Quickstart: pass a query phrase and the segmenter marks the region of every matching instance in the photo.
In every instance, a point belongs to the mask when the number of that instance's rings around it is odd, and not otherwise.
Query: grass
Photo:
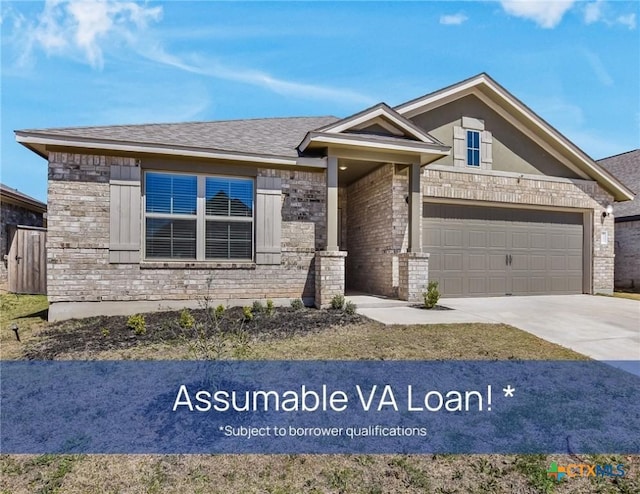
[[[628,292],[618,291],[613,293],[613,296],[618,298],[622,298],[640,301],[640,293],[632,292]]]
[[[635,493],[640,492],[640,456],[601,456],[578,459],[568,456],[548,455],[40,455],[1,455],[0,460],[0,493],[262,493],[437,493],[441,494],[474,493]],[[385,327],[377,322],[339,325],[291,336],[278,335],[271,338],[255,338],[250,341],[251,358],[272,359],[585,359],[581,355],[506,325],[480,324],[459,324]],[[38,314],[47,306],[43,299],[19,296],[3,314],[3,358],[21,358],[25,348],[56,336],[42,331],[46,324]],[[63,354],[58,358],[184,358],[189,356],[189,345],[180,340],[159,342],[148,339],[154,328],[150,326],[146,335],[132,348],[107,350],[85,354],[79,351]],[[561,464],[576,463],[624,463],[628,476],[616,481],[605,479],[579,479],[558,483],[547,478],[546,470],[552,460]],[[11,352],[5,352],[5,327],[14,317],[24,325],[26,340],[14,343]],[[72,321],[55,327],[57,332],[72,331],[82,326],[83,321]]]
[[[20,358],[25,344],[29,344],[37,340],[38,334],[46,327],[48,304],[46,296],[42,295],[19,295],[6,293],[0,295],[0,358],[5,360]],[[17,324],[20,342],[17,341],[15,333],[11,328],[12,324]]]

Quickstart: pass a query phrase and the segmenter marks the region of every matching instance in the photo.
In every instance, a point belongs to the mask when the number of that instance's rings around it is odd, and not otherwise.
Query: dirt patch
[[[183,343],[200,339],[210,339],[217,335],[221,335],[248,338],[253,342],[275,340],[314,333],[333,327],[363,324],[369,320],[356,314],[350,314],[337,310],[331,310],[276,308],[273,314],[255,311],[252,320],[247,320],[242,308],[232,308],[217,316],[210,310],[193,310],[188,312],[193,318],[193,324],[180,324],[181,311],[156,312],[144,314],[144,332],[135,330],[128,326],[129,318],[125,316],[99,317],[68,321],[52,324],[41,334],[38,342],[27,346],[24,351],[24,358],[34,360],[52,360],[62,358],[67,354],[82,353],[97,353],[112,350],[123,350],[143,345]]]

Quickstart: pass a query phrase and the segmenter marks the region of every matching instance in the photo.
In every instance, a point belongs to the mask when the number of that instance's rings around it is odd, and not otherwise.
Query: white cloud
[[[603,12],[603,8],[604,0],[595,0],[597,1],[586,4],[584,11],[584,22],[588,25],[596,22],[602,19]]]
[[[618,5],[604,0],[596,0],[586,4],[584,8],[584,22],[588,25],[598,22],[602,22],[610,27],[618,26],[622,26],[626,27],[630,30],[634,30],[637,26],[636,13],[620,14],[616,13]]]
[[[511,15],[531,20],[543,28],[551,29],[557,26],[561,21],[566,12],[573,6],[576,0],[501,0],[500,2],[505,12]]]
[[[205,76],[248,84],[268,89],[276,93],[290,96],[324,100],[341,101],[362,104],[370,104],[374,102],[371,98],[350,90],[284,80],[273,76],[265,72],[261,71],[230,66],[210,58],[205,59],[196,55],[191,55],[190,60],[168,53],[160,44],[156,44],[142,48],[141,55],[150,60],[188,72]]]
[[[614,86],[614,81],[613,79],[607,70],[601,58],[595,53],[589,50],[584,49],[583,53],[588,62],[596,76],[602,85],[607,86]]]
[[[630,30],[634,30],[637,26],[636,15],[635,13],[629,13],[631,14],[621,15],[616,19],[617,23],[618,23],[629,28]]]
[[[262,71],[232,66],[211,58],[205,60],[198,56],[184,57],[174,55],[166,50],[156,31],[150,30],[150,24],[161,19],[163,12],[162,7],[151,7],[131,1],[109,0],[46,0],[43,10],[34,22],[14,14],[12,43],[20,48],[19,65],[24,66],[33,62],[39,50],[50,56],[59,56],[87,63],[95,69],[103,69],[106,50],[112,51],[126,47],[129,53],[163,65],[203,76],[249,84],[267,89],[276,93],[305,98],[347,102],[361,104],[372,104],[372,99],[354,91],[281,79]],[[126,51],[119,51],[118,55],[126,54]]]
[[[24,21],[24,27],[16,35],[22,45],[23,49],[20,60],[23,64],[31,61],[36,50],[41,50],[49,56],[58,55],[79,59],[87,62],[95,68],[101,68],[104,63],[104,50],[107,45],[116,45],[123,42],[130,43],[147,27],[149,21],[158,21],[162,15],[162,7],[149,8],[130,1],[104,0],[46,0],[44,9],[34,22]]]
[[[442,15],[439,20],[440,24],[447,25],[460,25],[469,19],[465,14],[461,13],[456,14]]]

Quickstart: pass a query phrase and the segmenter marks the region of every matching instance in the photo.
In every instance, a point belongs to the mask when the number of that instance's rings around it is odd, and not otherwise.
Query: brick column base
[[[398,255],[399,267],[399,278],[398,295],[401,300],[405,300],[411,302],[422,302],[423,298],[422,293],[426,291],[428,280],[428,273],[429,253],[420,253],[410,252],[408,253],[402,253]]]
[[[347,255],[347,251],[317,251],[315,258],[315,306],[318,308],[326,308],[330,306],[331,299],[336,295],[344,295],[345,289],[345,259]]]

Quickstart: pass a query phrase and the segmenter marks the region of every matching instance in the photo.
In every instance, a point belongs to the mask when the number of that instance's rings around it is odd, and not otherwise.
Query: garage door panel
[[[532,232],[529,236],[529,247],[533,249],[546,249],[547,237],[546,233],[542,232]]]
[[[501,277],[489,276],[488,278],[487,291],[486,295],[504,295],[507,291],[507,281],[506,277]]]
[[[529,233],[522,231],[513,231],[511,238],[511,249],[528,249],[530,244],[529,237]]]
[[[461,277],[451,277],[447,276],[441,280],[439,286],[442,286],[444,292],[452,296],[460,296],[465,295],[462,288],[463,286],[463,282]]]
[[[579,234],[572,234],[567,236],[567,250],[581,250],[582,248],[583,242],[583,238],[581,233]]]
[[[506,259],[506,253],[497,253],[495,254],[491,253],[488,255],[489,261],[489,271],[505,271],[507,266]]]
[[[489,231],[489,247],[494,248],[506,248],[506,232],[502,231]]]
[[[463,230],[458,230],[446,229],[444,232],[444,242],[443,247],[462,247],[463,245],[462,241],[463,237]]]
[[[566,271],[567,267],[566,256],[564,255],[551,255],[549,258],[551,262],[550,269],[554,271]]]
[[[444,254],[443,269],[447,271],[463,271],[463,255],[460,251],[459,253],[448,253]]]
[[[484,253],[480,254],[470,253],[468,256],[468,271],[487,271],[489,268],[487,255]]]
[[[583,263],[582,258],[581,256],[567,256],[567,270],[575,272],[580,273],[583,267]]]
[[[581,293],[583,273],[583,213],[573,213],[452,205],[424,205],[423,238],[424,251],[431,254],[429,265],[430,278],[439,280],[442,294],[448,296],[469,296],[519,294],[568,293]]]
[[[483,231],[475,230],[471,230],[468,232],[469,238],[469,242],[468,244],[470,248],[487,248],[487,232]]]
[[[473,277],[468,279],[469,285],[469,294],[473,296],[481,296],[487,292],[487,284],[485,278],[475,278]]]
[[[430,227],[423,232],[423,245],[426,247],[441,247],[441,230],[438,228]]]
[[[560,250],[564,251],[567,247],[566,235],[559,233],[552,233],[550,237],[550,241],[549,248],[553,250]]]

